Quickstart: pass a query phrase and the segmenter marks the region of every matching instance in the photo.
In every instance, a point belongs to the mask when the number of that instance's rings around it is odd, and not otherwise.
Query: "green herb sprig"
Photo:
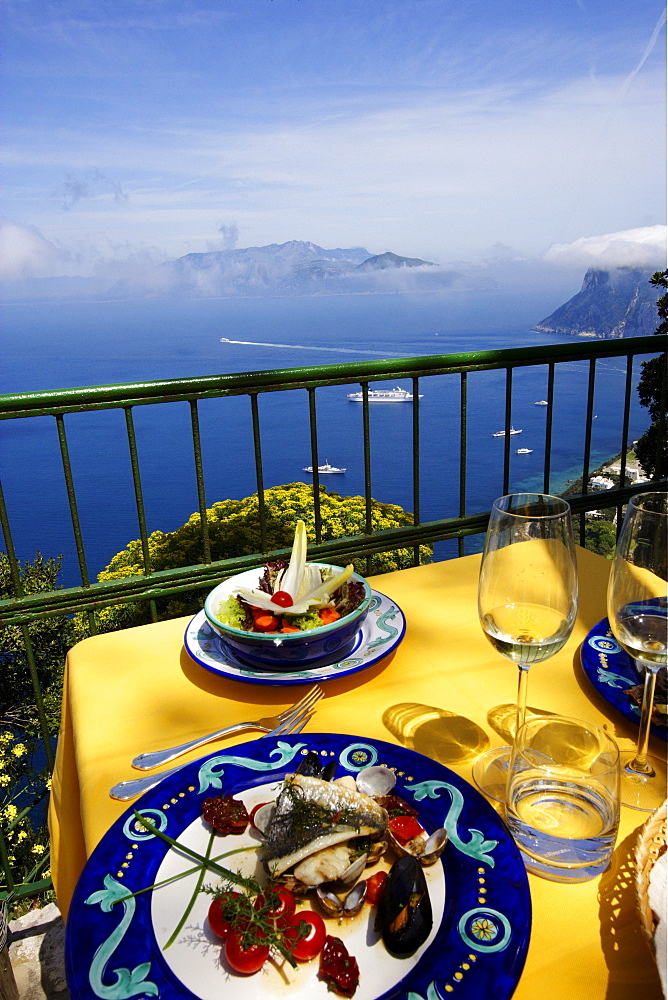
[[[286,946],[284,932],[271,917],[271,912],[277,901],[276,882],[271,882],[265,887],[253,876],[245,877],[219,864],[210,855],[216,834],[213,830],[204,856],[161,831],[135,809],[134,816],[146,829],[171,847],[198,861],[198,865],[187,873],[199,872],[196,887],[176,928],[164,946],[164,950],[176,940],[189,914],[200,891],[208,892],[224,900],[222,909],[225,919],[232,924],[241,925],[244,949],[255,943],[266,945],[280,953],[294,969],[297,964],[292,953],[299,939],[308,933],[308,929],[300,927]],[[202,886],[204,874],[207,870],[220,876],[222,885],[214,890]],[[253,905],[254,897],[264,896],[264,905],[257,909]],[[232,895],[235,887],[240,887],[246,891],[238,895]],[[239,853],[250,848],[242,848],[227,854]],[[132,896],[148,890],[144,888]],[[172,882],[173,878],[160,884]]]

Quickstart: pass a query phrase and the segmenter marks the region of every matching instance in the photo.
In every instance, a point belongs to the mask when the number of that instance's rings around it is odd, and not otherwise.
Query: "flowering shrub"
[[[35,821],[36,809],[22,816],[22,810],[50,788],[50,781],[45,772],[35,774],[32,767],[35,748],[33,741],[20,742],[11,730],[0,730],[0,826],[5,843],[9,865],[15,883],[27,883],[51,876],[48,867],[49,849],[48,832],[44,810],[38,810],[43,819]],[[0,883],[0,896],[8,889],[8,885]]]
[[[258,494],[243,499],[218,501],[206,511],[212,560],[255,553],[261,550],[260,509]],[[305,522],[309,541],[315,541],[313,487],[301,482],[265,489],[266,550],[291,548],[295,525],[300,518]],[[200,513],[194,513],[184,525],[172,532],[155,531],[148,538],[151,569],[162,570],[203,563],[204,559],[200,528]],[[364,496],[344,497],[320,487],[320,510],[323,541],[363,534],[366,528],[366,502]],[[98,576],[98,580],[105,581],[143,574],[143,558],[141,540],[135,540],[114,556],[108,566]],[[148,608],[139,604],[110,606],[97,613],[99,631],[107,631],[149,621]],[[412,515],[397,505],[371,501],[371,531],[376,532],[412,524]],[[208,587],[200,591],[193,591],[157,602],[161,619],[196,613],[201,607]],[[380,574],[413,565],[413,549],[403,548],[375,554],[371,556],[371,574]],[[82,614],[74,618],[76,638],[84,638],[88,633],[87,620]],[[433,552],[429,545],[421,545],[420,562],[428,562]],[[366,558],[352,560],[356,570],[363,575],[367,574]]]

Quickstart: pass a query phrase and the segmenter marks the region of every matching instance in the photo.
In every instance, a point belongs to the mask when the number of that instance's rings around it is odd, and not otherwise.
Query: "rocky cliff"
[[[612,270],[590,269],[586,272],[581,291],[534,327],[537,331],[603,338],[619,338],[653,334],[658,324],[656,302],[660,293],[648,282],[655,270],[626,267]]]

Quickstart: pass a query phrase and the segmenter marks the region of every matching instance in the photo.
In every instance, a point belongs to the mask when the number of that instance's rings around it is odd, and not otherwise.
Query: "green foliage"
[[[240,500],[218,501],[206,512],[213,560],[251,554],[261,550],[259,505],[258,496],[254,495]],[[296,520],[304,520],[310,542],[315,540],[313,493],[311,486],[301,482],[265,489],[266,535],[267,551],[292,547]],[[152,569],[161,570],[202,563],[204,559],[200,529],[200,514],[195,512],[183,526],[168,534],[157,530],[149,536],[149,553]],[[344,497],[320,487],[320,504],[323,541],[364,533],[366,521],[366,506],[364,497]],[[140,574],[144,571],[141,541],[129,542],[97,577],[101,582]],[[145,623],[149,620],[148,608],[143,604],[107,607],[97,614],[99,630],[104,631]],[[202,606],[205,591],[193,591],[157,602],[159,618],[170,618],[196,613]],[[371,501],[371,519],[373,532],[412,524],[412,516],[399,506]],[[371,573],[380,574],[412,565],[412,549],[398,549],[372,556]],[[87,635],[87,621],[81,615],[74,618],[77,639]],[[428,562],[432,553],[431,546],[420,548],[420,561]],[[366,559],[353,560],[357,572],[367,573]]]
[[[651,425],[636,445],[636,452],[639,463],[648,476],[659,479],[668,476],[668,443],[666,439],[666,390],[665,386],[667,357],[666,352],[641,364],[641,374],[638,385],[638,393],[640,404],[647,408],[652,419]],[[660,322],[655,334],[665,337],[668,332],[668,294],[664,294],[657,301],[657,309]],[[668,290],[668,270],[654,274],[649,283]]]
[[[589,518],[586,522],[584,547],[603,556],[608,559],[612,559],[615,553],[616,541],[616,532],[615,525],[612,521],[601,519],[595,519]]]
[[[24,640],[24,629],[18,625],[4,625],[0,632],[0,716],[33,732],[37,730],[35,697]],[[72,627],[68,618],[62,615],[42,619],[27,626],[34,652],[36,670],[46,708],[51,732],[57,732],[59,721],[63,666],[67,650],[72,643]],[[18,566],[23,595],[30,595],[60,589],[57,580],[62,558],[45,558],[37,551],[34,561]],[[7,599],[16,595],[11,578],[9,561],[6,553],[0,552],[0,598]]]

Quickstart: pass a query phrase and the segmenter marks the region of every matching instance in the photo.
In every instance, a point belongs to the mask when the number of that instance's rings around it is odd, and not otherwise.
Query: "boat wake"
[[[249,342],[229,339],[227,338],[220,338],[220,342],[222,343],[246,346],[257,346],[275,348],[300,350],[301,351],[319,351],[335,353],[340,353],[348,355],[367,355],[375,358],[379,358],[379,351],[369,351],[350,348],[339,348],[310,345],[286,344],[281,343],[259,342]],[[382,351],[383,357],[406,357],[411,356],[404,353]]]

